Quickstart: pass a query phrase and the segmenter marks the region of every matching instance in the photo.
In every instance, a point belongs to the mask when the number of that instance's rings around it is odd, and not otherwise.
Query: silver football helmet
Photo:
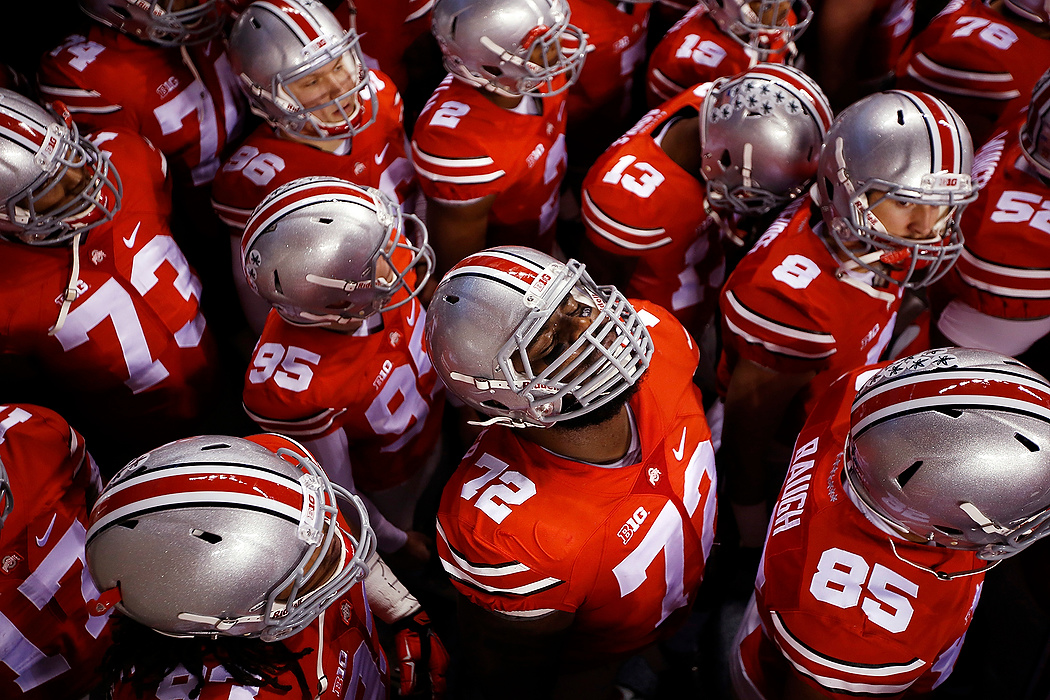
[[[0,236],[31,245],[55,245],[113,219],[119,209],[123,192],[121,181],[109,158],[79,133],[64,105],[58,102],[53,105],[59,117],[15,91],[0,89],[0,194],[4,206],[0,210]]]
[[[305,177],[290,182],[273,191],[253,212],[243,232],[241,247],[243,271],[252,289],[269,303],[288,322],[297,325],[321,325],[342,324],[397,308],[417,296],[430,276],[434,262],[425,227],[417,217],[402,213],[398,205],[377,189],[364,187],[331,177]],[[416,283],[411,282],[410,272],[416,271]]]
[[[1050,24],[1050,0],[1004,0],[1005,6],[1018,15],[1031,21],[1043,24]]]
[[[787,51],[802,34],[812,20],[813,11],[808,0],[700,0],[708,9],[711,17],[723,32],[741,44],[757,51],[764,61],[771,54]]]
[[[318,0],[258,0],[247,7],[240,15],[230,31],[228,49],[231,64],[249,100],[253,112],[287,134],[308,140],[327,141],[349,138],[373,124],[378,114],[378,101],[370,85],[369,73],[359,46],[359,37],[355,29],[345,30],[329,9]],[[321,70],[336,74],[346,90],[337,95],[324,94],[329,98],[315,104],[306,104],[291,85]]]
[[[911,288],[927,286],[946,274],[961,253],[964,241],[958,225],[962,208],[977,198],[977,187],[970,176],[974,150],[967,127],[957,113],[944,102],[925,93],[894,90],[867,96],[839,113],[827,135],[819,157],[817,191],[824,220],[836,247],[849,259],[887,281]],[[908,239],[889,233],[877,216],[877,205],[868,198],[874,193],[905,203],[946,208],[930,239]],[[903,274],[887,269],[887,265],[903,270]]]
[[[432,10],[432,31],[442,51],[446,69],[456,77],[471,84],[504,96],[532,95],[542,97],[558,94],[566,90],[578,79],[587,51],[586,34],[570,23],[570,9],[566,0],[438,0]]]
[[[1050,381],[1014,359],[981,349],[941,348],[901,359],[879,371],[862,386],[853,403],[843,466],[856,502],[897,532],[912,535],[932,545],[975,551],[980,559],[993,561],[1010,557],[1050,533]]]
[[[761,64],[743,74],[720,79],[714,83],[704,100],[700,122],[702,158],[701,171],[707,183],[708,201],[714,208],[734,211],[742,215],[759,215],[783,206],[806,191],[815,176],[820,147],[834,117],[829,102],[817,83],[796,68],[776,64]]]
[[[223,27],[224,15],[218,0],[198,0],[181,9],[172,9],[178,0],[78,0],[82,11],[94,20],[141,40],[168,47],[201,43],[219,35]]]
[[[526,247],[501,246],[468,256],[447,273],[435,291],[427,313],[426,337],[431,359],[446,387],[468,405],[498,422],[516,427],[545,426],[586,414],[615,398],[635,384],[647,368],[654,346],[643,321],[620,292],[611,286],[597,286],[577,260],[563,263],[548,255]],[[571,299],[575,304],[575,316],[592,319],[577,338],[559,338],[546,324]],[[530,359],[530,344],[545,331],[551,331],[549,350]]]
[[[1020,144],[1027,161],[1045,178],[1050,179],[1050,69],[1040,77],[1035,85],[1029,105],[1028,116],[1020,131]]]
[[[302,445],[280,435],[260,435],[249,438],[202,436],[172,442],[135,459],[113,477],[92,509],[86,540],[86,565],[99,591],[119,590],[118,609],[134,620],[166,635],[258,637],[265,641],[277,641],[298,633],[368,573],[366,562],[376,543],[360,498],[332,483]],[[339,523],[337,497],[345,501],[358,518],[356,535]]]

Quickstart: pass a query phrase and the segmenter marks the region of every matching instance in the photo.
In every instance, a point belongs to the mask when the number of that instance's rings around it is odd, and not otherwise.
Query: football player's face
[[[322,66],[316,70],[289,84],[288,88],[296,99],[308,110],[332,101],[349,92],[357,85],[357,72],[351,55],[348,51],[340,57]],[[323,122],[332,123],[343,121],[339,106],[351,117],[357,109],[356,97],[348,96],[336,104],[330,105],[314,112],[315,116]]]
[[[83,168],[67,168],[61,178],[53,187],[38,198],[34,204],[35,209],[38,213],[45,214],[71,201],[89,185],[90,179]]]
[[[887,197],[881,192],[872,192],[869,196],[869,208],[891,235],[910,240],[932,240],[938,238],[944,230],[945,223],[950,207],[925,205],[902,201]]]
[[[327,582],[337,571],[343,556],[343,540],[337,533],[317,570],[302,586],[296,595],[301,598]],[[276,597],[276,602],[287,603],[291,592],[291,585]],[[309,570],[316,560],[321,550],[319,546],[314,550],[304,569]]]
[[[538,375],[551,365],[591,326],[598,314],[597,308],[582,295],[569,293],[562,301],[556,310],[529,344],[527,354],[534,374]],[[565,365],[587,348],[582,346],[566,359]],[[582,372],[583,366],[577,371]]]
[[[770,26],[789,26],[789,13],[791,9],[791,1],[777,2],[762,2],[762,0],[753,0],[747,4],[758,18],[763,25]]]

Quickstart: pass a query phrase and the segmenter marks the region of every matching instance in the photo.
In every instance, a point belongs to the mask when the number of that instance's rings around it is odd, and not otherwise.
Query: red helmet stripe
[[[925,374],[904,373],[899,379],[886,379],[878,386],[858,395],[851,410],[851,434],[857,435],[872,424],[900,415],[920,411],[941,410],[953,407],[983,405],[1040,416],[1050,422],[1050,386],[1002,369],[977,368],[934,370]]]
[[[524,258],[508,254],[504,251],[489,250],[481,252],[467,257],[450,270],[445,277],[446,280],[465,275],[483,275],[500,281],[524,292],[528,291],[543,271],[542,267]]]
[[[93,533],[119,519],[128,519],[158,508],[174,509],[192,506],[196,503],[218,503],[260,510],[285,519],[298,519],[303,507],[303,493],[298,483],[286,476],[263,469],[246,465],[196,463],[147,473],[138,477],[132,477],[104,493],[92,511],[90,529]]]
[[[267,9],[283,20],[300,38],[305,46],[324,35],[320,27],[309,13],[303,11],[302,7],[298,3],[287,0],[264,0],[255,3],[256,6]]]
[[[957,116],[939,99],[922,92],[895,91],[911,100],[926,117],[930,130],[933,172],[946,172],[963,173],[962,157],[963,147],[962,126]]]

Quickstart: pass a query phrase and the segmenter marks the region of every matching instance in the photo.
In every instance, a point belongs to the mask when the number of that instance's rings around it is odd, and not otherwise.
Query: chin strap
[[[72,239],[72,272],[67,287],[64,291],[63,298],[58,317],[55,323],[48,331],[48,336],[53,336],[61,330],[67,317],[70,306],[78,297],[79,293],[77,287],[79,280],[80,265],[79,256],[79,246],[83,234],[78,232]]]
[[[943,572],[935,570],[911,561],[903,557],[899,554],[892,538],[889,538],[889,542],[894,555],[899,560],[913,567],[934,575],[939,579],[943,581],[949,581],[954,579],[972,575],[983,574],[998,565],[1003,560],[998,560],[982,568],[965,571],[950,573]]]

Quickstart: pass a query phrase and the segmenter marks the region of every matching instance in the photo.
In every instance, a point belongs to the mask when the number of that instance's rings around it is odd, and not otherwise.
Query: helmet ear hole
[[[1030,452],[1034,453],[1040,451],[1039,445],[1020,433],[1015,433],[1014,438],[1024,446]]]
[[[280,280],[278,271],[275,269],[273,273],[273,278],[274,286],[276,290],[279,294],[284,294],[282,286]]]
[[[899,474],[895,479],[898,486],[903,489],[906,485],[922,466],[923,462],[920,460],[915,462]]]
[[[724,149],[719,160],[719,162],[723,168],[727,168],[731,167],[732,163],[731,155],[728,149]]]
[[[502,76],[503,72],[498,66],[484,65],[483,68],[486,71],[498,77]]]

